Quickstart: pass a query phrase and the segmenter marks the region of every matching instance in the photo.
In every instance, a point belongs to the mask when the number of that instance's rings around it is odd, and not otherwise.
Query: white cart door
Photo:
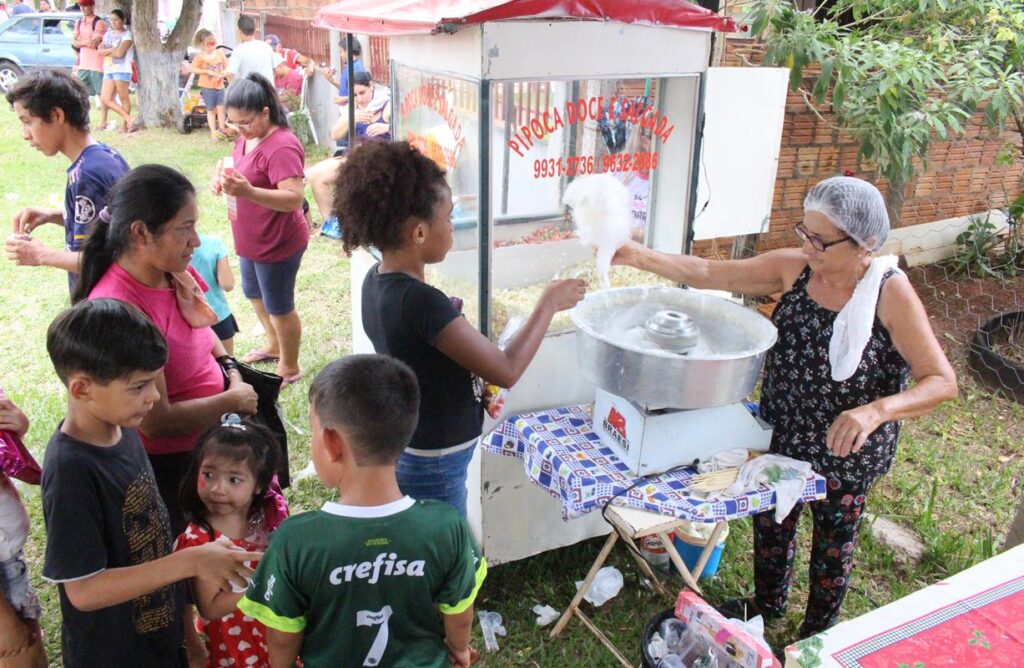
[[[705,125],[702,144],[702,154],[695,167],[698,171],[698,190],[695,213],[694,236],[697,240],[766,232],[769,224],[784,120],[789,74],[788,68],[746,67],[728,67],[707,69],[704,103]]]

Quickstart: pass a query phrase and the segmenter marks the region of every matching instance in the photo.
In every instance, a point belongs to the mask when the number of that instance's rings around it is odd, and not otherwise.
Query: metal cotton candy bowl
[[[602,389],[651,408],[694,409],[721,406],[743,400],[753,390],[766,354],[778,337],[773,324],[759,313],[724,299],[685,289],[662,287],[628,287],[605,290],[589,294],[570,314],[578,330],[578,359],[583,375]],[[691,324],[699,332],[696,345],[675,345],[663,339],[676,329],[680,336],[692,337]]]

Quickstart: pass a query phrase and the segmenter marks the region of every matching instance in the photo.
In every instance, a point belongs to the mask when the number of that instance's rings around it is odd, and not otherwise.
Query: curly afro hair
[[[395,250],[401,247],[403,232],[408,221],[413,217],[429,221],[446,185],[444,171],[433,161],[421,153],[407,142],[367,141],[354,148],[340,168],[335,182],[332,212],[341,223],[343,235],[343,247],[346,254],[359,247],[373,246],[383,252]]]

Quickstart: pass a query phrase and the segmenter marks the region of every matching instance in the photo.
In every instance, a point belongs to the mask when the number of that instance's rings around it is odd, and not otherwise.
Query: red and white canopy
[[[435,33],[456,30],[462,26],[509,19],[567,19],[607,21],[665,27],[710,29],[733,33],[739,29],[733,20],[683,0],[342,0],[318,9],[313,25],[348,32],[385,36]]]

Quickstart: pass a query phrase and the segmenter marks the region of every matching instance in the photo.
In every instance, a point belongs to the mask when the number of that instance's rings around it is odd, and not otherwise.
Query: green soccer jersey
[[[356,507],[327,502],[321,510],[301,514],[286,520],[275,533],[238,608],[273,629],[304,634],[300,656],[308,668],[354,666],[438,667],[449,666],[441,614],[459,614],[471,606],[486,575],[486,564],[464,520],[451,505],[433,501],[415,501],[409,497],[378,507]]]

